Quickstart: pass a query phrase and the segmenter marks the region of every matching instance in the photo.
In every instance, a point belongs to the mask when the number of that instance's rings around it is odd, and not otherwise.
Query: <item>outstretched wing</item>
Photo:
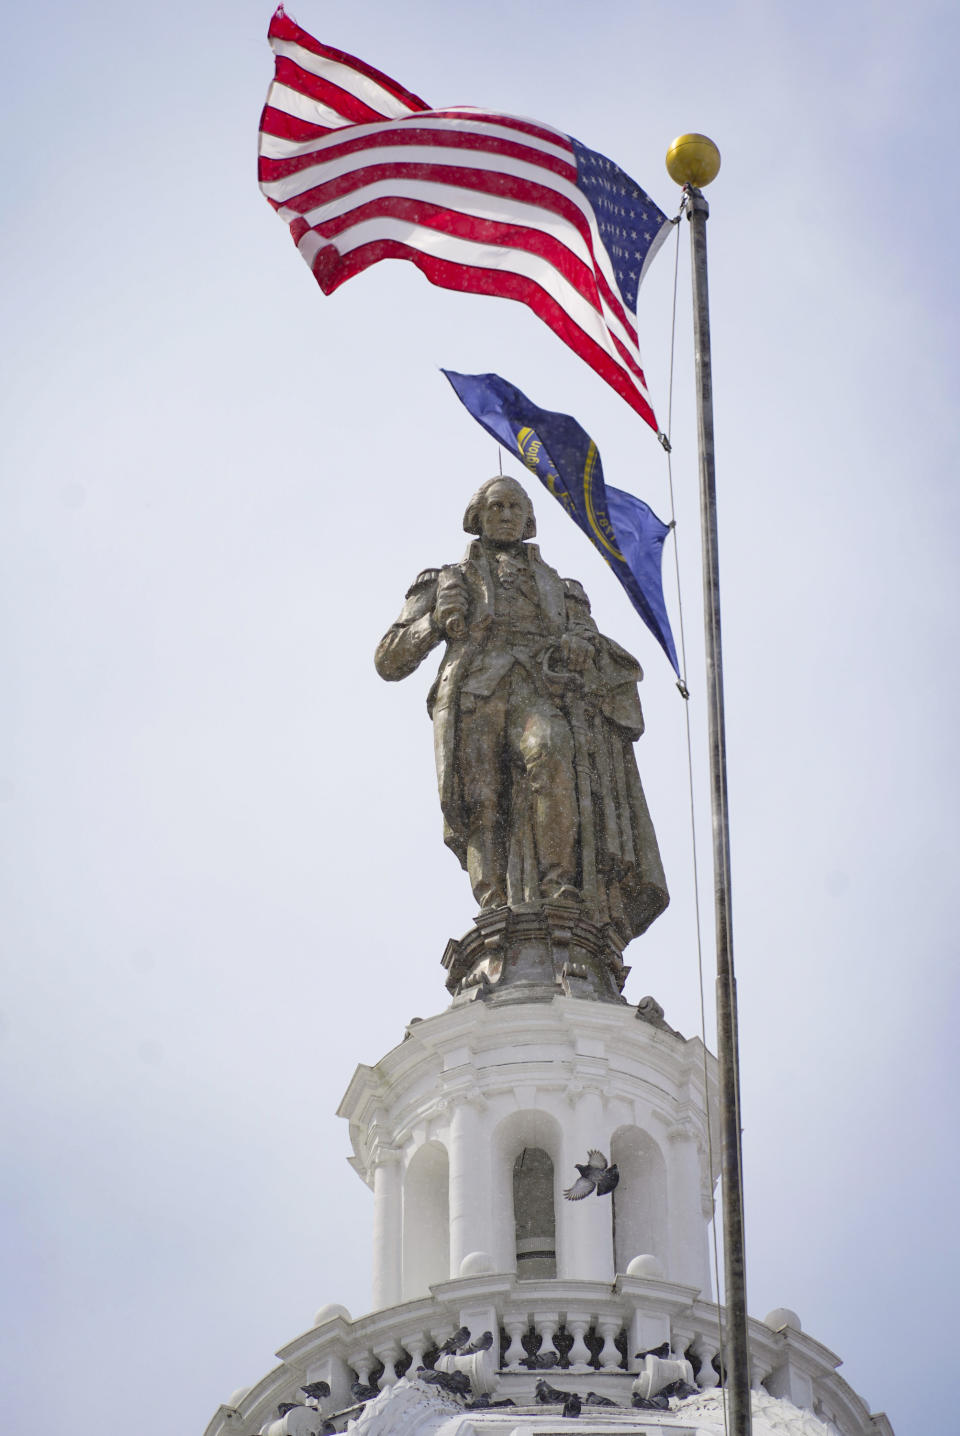
[[[607,1159],[603,1153],[595,1149],[588,1149],[588,1161],[590,1166],[598,1168],[602,1170],[607,1168]]]
[[[581,1200],[591,1194],[595,1186],[595,1182],[590,1178],[586,1176],[581,1176],[572,1186],[564,1191],[565,1198],[572,1201],[576,1201]]]

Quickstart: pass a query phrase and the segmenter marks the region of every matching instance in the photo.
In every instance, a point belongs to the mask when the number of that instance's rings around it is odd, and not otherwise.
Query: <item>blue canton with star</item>
[[[608,253],[623,297],[632,313],[636,310],[638,287],[644,262],[667,217],[637,184],[611,160],[589,149],[571,137],[578,174],[578,185],[593,207],[602,241]]]

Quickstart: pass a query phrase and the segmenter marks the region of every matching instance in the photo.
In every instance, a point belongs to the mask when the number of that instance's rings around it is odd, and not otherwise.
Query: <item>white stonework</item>
[[[214,1415],[205,1436],[321,1436],[325,1428],[360,1436],[559,1436],[562,1407],[537,1404],[536,1385],[541,1376],[560,1394],[579,1393],[585,1404],[574,1428],[582,1436],[720,1436],[724,1429],[719,1384],[720,1316],[712,1299],[706,1240],[720,1147],[707,1122],[716,1115],[715,1065],[698,1040],[682,1038],[657,1017],[642,1021],[628,1005],[558,996],[538,1002],[459,1002],[443,1014],[410,1025],[406,1039],[373,1067],[358,1067],[339,1110],[350,1122],[354,1168],[374,1192],[374,1298],[372,1312],[356,1319],[335,1303],[321,1308],[311,1329],[279,1351],[280,1365],[250,1389],[240,1388]],[[839,1358],[803,1332],[797,1314],[784,1307],[748,1324],[756,1436],[893,1436],[885,1417],[870,1410],[838,1374]],[[474,1409],[416,1376],[461,1325],[491,1340],[481,1356],[437,1360],[437,1368],[468,1373],[474,1396],[513,1404]],[[562,1196],[590,1148],[598,1148],[621,1168],[615,1195],[568,1202]],[[666,1409],[634,1409],[633,1392],[659,1397],[658,1381],[678,1371],[700,1391]],[[326,1382],[329,1396],[308,1396],[304,1388]],[[590,1391],[616,1405],[586,1405]],[[665,1345],[667,1357],[644,1355]]]
[[[347,1429],[356,1436],[444,1436],[557,1436],[557,1408],[509,1408],[497,1411],[449,1413],[449,1404],[432,1398],[416,1383],[394,1387],[388,1399],[381,1398]],[[641,1436],[645,1431],[658,1436],[729,1436],[724,1420],[722,1395],[712,1393],[673,1403],[669,1413],[618,1411],[600,1407],[583,1409],[574,1431],[580,1436]],[[836,1436],[835,1428],[809,1412],[762,1392],[752,1395],[753,1436]]]
[[[407,1039],[372,1068],[360,1066],[339,1109],[350,1122],[355,1168],[374,1191],[374,1305],[417,1299],[436,1283],[459,1275],[466,1259],[485,1252],[497,1272],[517,1272],[518,1251],[513,1184],[514,1164],[526,1148],[544,1152],[553,1164],[553,1213],[557,1277],[608,1282],[638,1254],[657,1258],[667,1279],[710,1293],[707,1229],[701,1191],[713,1189],[704,1096],[705,1056],[701,1043],[642,1021],[630,1007],[558,997],[552,1002],[486,1006],[478,1001],[410,1026]],[[620,1166],[621,1184],[613,1198],[592,1198],[572,1204],[562,1197],[590,1147],[598,1148]],[[713,1084],[714,1060],[707,1057],[706,1078]],[[719,1144],[713,1140],[714,1165],[719,1161]]]

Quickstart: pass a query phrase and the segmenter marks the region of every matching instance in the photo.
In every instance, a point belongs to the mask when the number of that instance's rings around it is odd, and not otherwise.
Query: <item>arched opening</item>
[[[556,1247],[556,1227],[554,1201],[554,1164],[547,1152],[539,1147],[523,1147],[515,1161],[513,1171],[513,1200],[516,1241],[516,1269],[518,1278],[522,1280],[553,1278],[557,1276]]]
[[[430,1142],[418,1150],[411,1159],[405,1172],[403,1198],[403,1242],[402,1283],[403,1299],[407,1300],[426,1295],[430,1286],[449,1279],[449,1165],[447,1151],[439,1142]]]
[[[556,1216],[558,1196],[556,1169],[562,1136],[556,1119],[541,1110],[524,1109],[509,1114],[498,1124],[492,1140],[493,1166],[491,1193],[493,1224],[493,1257],[497,1271],[516,1270],[520,1277],[540,1277],[548,1273],[554,1277],[562,1262],[562,1251],[558,1258],[557,1245],[563,1234],[558,1233]]]
[[[667,1272],[669,1267],[667,1185],[666,1165],[660,1147],[647,1132],[635,1127],[622,1127],[614,1133],[611,1142],[611,1160],[619,1166],[620,1182],[613,1195],[614,1249],[616,1271],[624,1274],[630,1261],[637,1255],[654,1254]]]

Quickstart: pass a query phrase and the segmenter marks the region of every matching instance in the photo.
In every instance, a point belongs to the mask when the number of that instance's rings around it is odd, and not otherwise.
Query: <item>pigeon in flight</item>
[[[588,1196],[595,1190],[598,1196],[611,1193],[619,1182],[620,1174],[616,1164],[608,1166],[606,1157],[596,1149],[589,1149],[587,1164],[575,1164],[580,1176],[572,1186],[564,1191],[565,1198],[572,1201],[578,1201]]]

